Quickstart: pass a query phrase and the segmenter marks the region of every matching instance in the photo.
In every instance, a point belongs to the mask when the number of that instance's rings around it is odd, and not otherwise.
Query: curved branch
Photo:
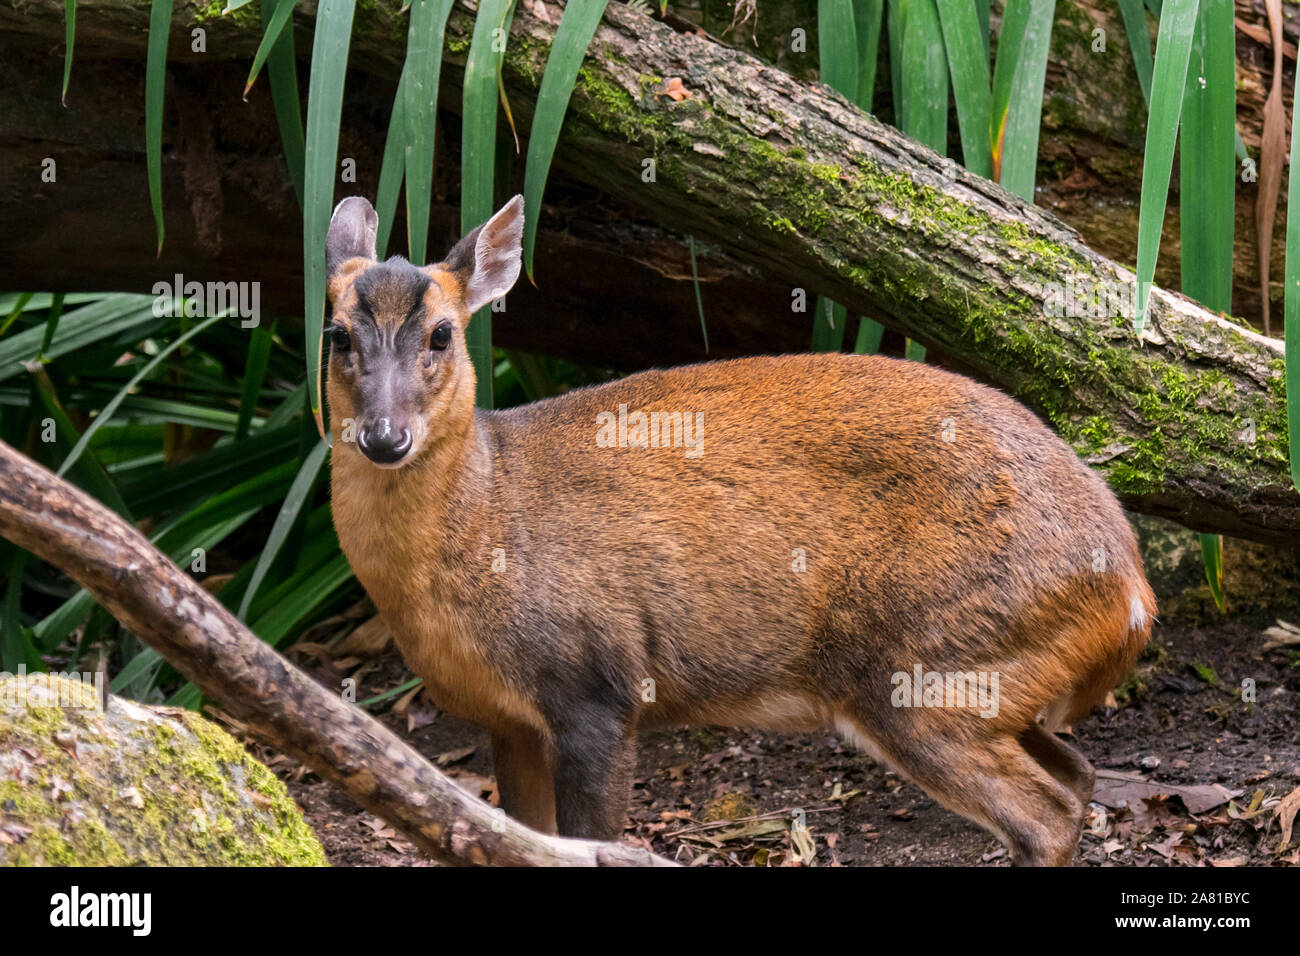
[[[459,788],[415,750],[360,709],[324,689],[251,633],[224,607],[147,542],[138,531],[90,497],[0,441],[0,534],[71,575],[117,618],[231,714],[248,725],[274,747],[289,754],[341,787],[359,804],[388,822],[434,858],[452,864],[623,866],[674,865],[646,851],[620,844],[556,838],[531,830]]]

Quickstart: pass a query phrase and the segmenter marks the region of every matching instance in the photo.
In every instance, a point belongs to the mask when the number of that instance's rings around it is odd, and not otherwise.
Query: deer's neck
[[[354,444],[335,445],[332,468],[334,517],[341,545],[356,574],[382,614],[395,625],[408,614],[420,614],[432,599],[453,600],[459,575],[487,529],[491,515],[492,458],[484,420],[470,407],[451,430],[442,434],[411,463],[399,469],[380,469],[367,461]]]

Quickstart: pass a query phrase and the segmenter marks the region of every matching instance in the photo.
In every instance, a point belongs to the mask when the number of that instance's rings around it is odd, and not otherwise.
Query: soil
[[[1300,787],[1300,642],[1265,650],[1271,615],[1201,625],[1159,625],[1134,674],[1108,704],[1073,728],[1075,742],[1103,772],[1138,775],[1156,784],[1149,794],[1126,800],[1094,793],[1075,866],[1217,865],[1300,865],[1298,843],[1280,851],[1279,801]],[[940,806],[921,790],[829,734],[793,735],[720,728],[693,728],[644,735],[624,839],[689,865],[1008,865],[1008,856],[997,839]],[[283,756],[254,748],[286,781],[335,865],[394,866],[430,865],[414,847],[330,785]],[[487,733],[435,708],[419,690],[370,706],[371,711],[469,789],[496,803]],[[332,661],[322,645],[314,644],[316,655],[299,661],[335,688],[343,675],[358,678],[358,700],[396,688],[411,678],[392,647],[370,661]],[[1255,701],[1241,691],[1246,680],[1254,681]]]

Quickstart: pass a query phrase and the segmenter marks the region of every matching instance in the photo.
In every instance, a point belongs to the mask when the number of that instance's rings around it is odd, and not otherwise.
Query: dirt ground
[[[1074,865],[1097,866],[1208,865],[1300,865],[1299,838],[1279,853],[1281,800],[1300,788],[1300,633],[1269,638],[1273,615],[1202,626],[1159,626],[1134,675],[1108,706],[1074,728],[1077,743],[1098,768],[1099,782]],[[922,791],[830,735],[790,735],[719,728],[650,733],[643,738],[625,839],[689,865],[1008,865],[1007,855],[995,838],[940,806]],[[283,756],[254,748],[286,781],[335,865],[409,866],[429,865],[409,843],[327,783]],[[436,709],[418,689],[368,708],[466,787],[496,802],[487,734]],[[347,675],[358,679],[358,701],[394,689],[411,678],[392,647],[369,661],[354,654],[340,660],[321,644],[306,644],[299,661],[332,687]],[[1255,702],[1242,699],[1243,680],[1254,680]]]

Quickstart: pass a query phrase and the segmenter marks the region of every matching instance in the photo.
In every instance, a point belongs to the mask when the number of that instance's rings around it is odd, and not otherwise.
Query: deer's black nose
[[[392,464],[401,460],[412,448],[412,435],[408,428],[394,426],[389,419],[383,418],[372,424],[363,425],[357,433],[358,447],[367,458],[378,464]]]

